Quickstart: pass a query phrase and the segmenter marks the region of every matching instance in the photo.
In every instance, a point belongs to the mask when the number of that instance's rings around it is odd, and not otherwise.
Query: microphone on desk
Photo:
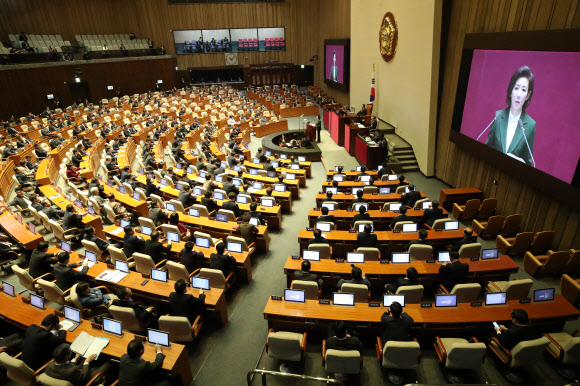
[[[476,140],[480,140],[479,139],[489,128],[498,118],[501,114],[498,110],[496,113],[494,118],[490,123],[481,133],[477,138]]]
[[[523,136],[527,146],[529,153],[531,157],[532,163],[532,165],[535,169],[535,161],[531,150],[525,134],[525,130],[523,126],[523,123],[521,119],[519,119],[518,122],[518,126],[522,131]]]

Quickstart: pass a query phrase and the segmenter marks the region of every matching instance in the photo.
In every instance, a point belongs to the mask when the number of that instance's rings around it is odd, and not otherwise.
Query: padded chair
[[[169,333],[169,338],[171,342],[192,342],[198,335],[203,325],[203,319],[199,314],[192,325],[187,317],[169,316],[161,316],[158,321],[159,323],[159,329]]]
[[[86,248],[85,249],[94,253],[95,253],[98,261],[104,261],[101,250],[98,248],[97,244],[91,241],[85,240],[81,240],[82,245]]]
[[[542,231],[537,233],[528,250],[531,254],[536,255],[543,255],[549,250],[555,235],[555,231]]]
[[[496,338],[492,338],[489,340],[488,347],[492,352],[502,363],[508,367],[508,371],[504,374],[509,381],[515,383],[522,383],[522,378],[520,374],[514,370],[521,367],[527,367],[532,366],[539,361],[542,360],[544,349],[550,344],[550,340],[545,337],[540,337],[542,338],[527,341],[523,341],[517,344],[511,351],[503,347]]]
[[[37,278],[32,278],[27,269],[20,268],[18,265],[12,265],[12,269],[18,278],[20,284],[29,291],[33,292],[37,292],[40,288],[36,283],[37,280],[52,274],[48,274],[48,273]]]
[[[7,371],[7,377],[18,385],[25,386],[36,386],[36,383],[34,375],[34,371],[30,368],[20,359],[15,358],[9,355],[5,351],[0,354],[0,364],[4,366]]]
[[[266,351],[270,357],[276,359],[287,362],[287,361],[297,363],[302,361],[305,355],[306,341],[307,333],[297,333],[282,331],[275,332],[274,329],[270,328],[266,340]]]
[[[427,202],[431,200],[428,198],[423,198],[425,199],[420,199],[416,201],[414,206],[413,209],[418,210],[422,210],[422,208],[423,202]]]
[[[130,262],[130,267],[134,266],[133,258],[127,258],[123,250],[115,247],[116,246],[111,245],[110,244],[108,248],[107,248],[110,253],[111,260],[111,264],[115,265],[115,261],[117,260]]]
[[[317,221],[319,222],[316,222],[316,224],[328,224],[330,225],[330,229],[331,231],[336,229],[335,224],[334,222],[321,221]]]
[[[157,264],[153,261],[152,257],[146,254],[135,252],[132,256],[135,262],[135,268],[137,272],[150,275],[152,269],[157,269],[165,263],[167,259],[162,260]]]
[[[344,350],[326,349],[326,340],[323,340],[322,347],[322,365],[324,366],[327,373],[340,374],[359,374],[363,364],[362,356],[358,350]]]
[[[415,222],[411,221],[399,221],[397,222],[396,222],[394,227],[393,230],[398,230],[402,231],[404,223],[405,224],[412,224]]]
[[[370,298],[370,290],[367,286],[363,284],[359,284],[343,283],[340,290],[342,292],[350,293],[354,293],[354,299],[355,303],[368,303]]]
[[[107,204],[102,205],[102,209],[104,209],[106,218],[111,224],[115,224],[118,219],[126,215],[124,213],[116,214],[115,213],[113,209]]]
[[[476,218],[480,220],[485,220],[491,217],[494,213],[497,206],[498,200],[494,198],[488,198],[484,199],[481,205],[477,214]]]
[[[480,257],[482,245],[479,243],[469,243],[471,244],[466,244],[462,245],[458,252],[459,254],[459,258],[463,258]]]
[[[226,278],[221,270],[206,268],[201,268],[199,274],[200,277],[208,278],[210,281],[210,287],[222,289],[227,290],[231,288],[235,281],[235,277],[233,272],[230,273],[227,278]]]
[[[430,245],[414,244],[409,247],[410,261],[423,261],[428,260],[433,258],[433,247]]]
[[[378,187],[376,186],[364,186],[363,189],[363,194],[369,194],[378,193],[379,191]]]
[[[480,222],[476,219],[473,219],[472,226],[474,233],[483,239],[494,239],[500,232],[502,228],[505,221],[505,217],[500,215],[496,215],[489,218],[488,222]]]
[[[55,282],[48,281],[43,279],[38,279],[36,282],[42,291],[44,291],[44,299],[48,300],[63,306],[71,302],[71,298],[69,294],[71,289],[71,287],[63,291],[59,288]]]
[[[318,300],[321,294],[321,290],[318,286],[318,283],[313,281],[293,280],[291,284],[291,289],[304,290],[306,299],[314,300]]]
[[[116,320],[121,322],[123,329],[136,333],[143,331],[147,328],[147,324],[140,321],[136,318],[135,311],[131,308],[127,307],[123,307],[111,305],[108,310],[112,317]]]
[[[96,318],[96,317],[108,314],[107,306],[101,305],[95,307],[87,308],[83,306],[76,292],[78,282],[71,287],[70,294],[70,298],[72,303],[77,309],[81,311],[82,318],[85,319]],[[110,294],[108,288],[104,286],[97,287],[93,287],[102,291],[102,293],[110,296],[110,304],[114,300],[119,298],[116,295]]]
[[[375,344],[378,362],[385,368],[390,370],[388,376],[390,382],[396,384],[402,384],[404,380],[404,376],[400,370],[416,370],[420,361],[421,353],[419,344],[416,339],[408,342],[396,341],[389,341],[382,345],[381,338],[377,335],[377,341]]]
[[[580,279],[574,279],[565,273],[561,278],[560,285],[561,292],[562,296],[572,304],[577,306],[577,303],[580,298]]]
[[[354,229],[358,231],[360,225],[373,225],[373,221],[365,220],[359,220],[354,223],[353,228]]]
[[[423,302],[424,289],[423,285],[412,285],[408,286],[401,286],[397,289],[396,294],[405,295],[405,304],[419,304]]]
[[[580,250],[576,250],[572,249],[570,251],[570,258],[566,264],[566,266],[564,270],[566,273],[575,273],[580,272]]]
[[[478,212],[482,202],[478,199],[472,199],[467,201],[466,205],[461,206],[456,203],[454,203],[452,212],[453,216],[459,221],[471,220],[471,219],[475,218]]]
[[[510,237],[514,235],[518,232],[519,226],[522,220],[523,216],[520,214],[514,214],[507,216],[501,231],[501,235],[505,237]]]
[[[524,255],[524,268],[528,274],[534,277],[542,275],[551,275],[560,274],[563,270],[570,257],[569,251],[564,251],[554,252],[549,250],[547,255],[536,255],[536,256],[529,251]]]
[[[168,279],[175,281],[182,279],[187,283],[191,283],[191,277],[198,273],[199,273],[199,269],[191,273],[188,272],[186,267],[183,264],[168,260],[165,265],[168,273]]]
[[[74,238],[78,237],[78,234],[66,234],[69,232],[76,231],[80,232],[81,231],[77,228],[72,228],[65,231],[60,224],[53,220],[48,220],[55,238],[59,240],[60,241],[67,241]]]
[[[498,235],[496,239],[496,246],[498,249],[499,254],[503,255],[516,256],[524,254],[531,244],[535,236],[535,232],[522,232],[524,233],[519,233],[514,237],[510,238],[506,238],[502,235]]]
[[[210,247],[215,247],[218,243],[222,243],[223,242],[222,239],[218,238],[212,238],[210,234],[202,232],[196,231],[195,231],[193,235],[195,237],[199,237],[208,239],[210,241],[209,244]]]
[[[463,284],[457,284],[452,288],[450,292],[445,286],[441,284],[438,291],[441,294],[448,294],[457,295],[457,303],[469,303],[477,301],[481,292],[481,285],[477,283],[467,283]]]
[[[332,256],[332,249],[328,244],[324,244],[320,243],[322,244],[312,244],[308,246],[308,250],[315,250],[320,251],[320,258],[323,259],[330,259]]]
[[[228,222],[236,222],[237,220],[237,219],[233,211],[224,209],[219,209],[217,212],[217,213],[226,214]]]
[[[441,364],[448,370],[477,370],[482,366],[487,348],[484,342],[479,342],[474,336],[469,340],[458,338],[439,338],[437,335],[435,338],[434,347]],[[450,382],[454,384],[464,383],[462,378],[458,373],[454,372],[448,371],[446,375]]]
[[[360,253],[364,253],[364,257],[365,261],[380,261],[380,251],[378,248],[372,247],[358,247],[356,251],[356,252]]]
[[[445,226],[445,222],[455,221],[449,218],[442,218],[444,219],[439,219],[435,220],[431,228],[433,230],[443,230]]]
[[[171,199],[173,200],[169,200],[169,203],[173,204],[176,212],[183,213],[185,212],[185,209],[181,201],[175,200]]]
[[[529,279],[516,279],[509,281],[495,281],[497,282],[489,281],[486,285],[486,292],[506,292],[506,296],[507,300],[518,300],[528,298],[529,293],[531,288],[533,284],[533,280]]]
[[[242,252],[247,252],[251,255],[255,250],[255,242],[253,242],[249,245],[248,246],[244,238],[240,237],[232,236],[227,236],[226,241],[227,242],[234,242],[241,243],[242,245]]]
[[[147,226],[152,228],[153,229],[158,229],[162,226],[156,226],[154,222],[149,218],[144,217],[140,217],[139,216],[138,221],[141,227],[143,226]]]
[[[397,187],[395,193],[400,194],[404,193],[405,192],[405,188],[409,186],[407,185],[403,185],[405,186],[401,186]]]
[[[546,349],[559,363],[560,365],[558,370],[559,374],[569,379],[575,378],[576,374],[575,373],[574,368],[580,365],[580,337],[576,337],[580,330],[577,330],[570,334],[564,332],[556,333],[546,333],[542,334],[551,342]]]
[[[178,236],[178,242],[181,242],[182,240],[181,233],[176,225],[164,224],[162,224],[161,227],[162,233],[167,237],[168,232],[172,232],[177,234]]]

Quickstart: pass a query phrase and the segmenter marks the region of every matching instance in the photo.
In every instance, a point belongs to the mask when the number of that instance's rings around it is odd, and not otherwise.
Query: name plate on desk
[[[381,259],[380,264],[389,264],[389,261],[387,260],[382,260]]]
[[[373,192],[372,195],[377,195],[380,193],[377,192]]]
[[[378,302],[370,302],[369,305],[369,307],[380,307],[380,303]]]
[[[279,296],[272,295],[271,298],[273,300],[277,300],[279,301],[283,299],[281,298],[283,297]]]
[[[430,260],[426,260],[426,263],[435,263],[435,260],[433,259],[428,259]]]
[[[518,301],[522,304],[529,303],[531,302],[531,299],[529,298],[525,298],[527,299],[520,299],[520,301]]]
[[[64,312],[57,310],[56,311],[55,309],[54,314],[59,317],[64,317]]]
[[[421,306],[421,308],[430,308],[432,307],[432,303],[422,303]]]
[[[30,302],[30,299],[22,297],[21,299],[23,303],[28,304],[30,304],[31,300]]]
[[[479,257],[472,257],[471,256],[470,261],[479,261]]]
[[[396,230],[391,231],[394,233],[399,233],[402,231],[398,229]]]
[[[103,329],[102,325],[101,325],[97,323],[91,323],[91,327],[94,329],[101,330]]]
[[[330,305],[330,300],[319,300],[319,304],[324,305]]]
[[[353,229],[351,229],[350,228],[349,233],[357,233],[357,231]]]
[[[440,229],[436,229],[433,231],[439,232],[445,230],[442,228],[438,228]]]
[[[347,210],[346,208],[347,212],[353,212],[352,206],[351,208],[347,208]]]
[[[115,269],[115,266],[111,264],[107,264],[107,266],[106,264],[107,268],[111,269]]]
[[[306,231],[313,231],[313,228],[306,228]]]
[[[149,274],[145,274],[143,273],[141,274],[143,278],[148,279],[152,276]]]
[[[338,263],[344,263],[345,260],[343,259],[335,259],[335,262]]]
[[[477,307],[482,306],[482,302],[472,302],[471,305],[473,307]]]
[[[295,260],[300,260],[300,256],[292,256],[292,259]]]
[[[320,211],[320,209],[316,207],[314,207],[313,210],[316,211]]]

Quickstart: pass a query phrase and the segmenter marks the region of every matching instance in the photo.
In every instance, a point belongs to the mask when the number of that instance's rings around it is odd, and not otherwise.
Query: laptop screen
[[[379,190],[379,194],[383,195],[384,194],[390,194],[391,192],[391,188],[389,187],[380,187]]]
[[[70,307],[65,305],[64,308],[64,317],[67,319],[77,323],[80,323],[81,319],[80,312],[78,309]]]
[[[364,253],[351,252],[347,252],[347,263],[364,263]]]
[[[360,207],[364,206],[367,212],[369,208],[369,207],[368,203],[355,203],[354,206],[354,211],[358,212],[360,209]]]
[[[498,257],[498,249],[496,248],[492,248],[490,249],[482,249],[481,254],[481,258],[482,260],[497,259]]]
[[[152,269],[151,272],[151,279],[154,280],[162,282],[167,282],[167,271],[158,270],[156,269]]]
[[[223,182],[223,177],[219,175],[217,176],[215,176],[215,181],[218,182]]]
[[[343,170],[343,166],[335,166],[334,171],[337,172],[341,172],[339,171]]]
[[[150,236],[152,232],[153,229],[151,227],[147,226],[142,226],[142,233],[145,235]]]
[[[225,169],[226,167],[227,169],[228,165],[226,162],[222,161],[220,163],[220,167]]]
[[[86,250],[85,252],[85,256],[88,261],[96,263],[97,261],[97,257],[96,253],[92,252],[93,251]]]
[[[279,166],[279,162],[275,161],[272,161],[271,164],[274,168],[278,168]]]
[[[395,295],[391,294],[392,295],[383,295],[383,307],[389,307],[391,306],[393,302],[397,302],[401,304],[401,306],[405,306],[405,295],[403,294],[399,295]]]
[[[253,163],[255,164],[259,164],[260,162],[261,161],[257,158],[253,158]]]
[[[400,208],[402,204],[400,203],[390,203],[389,206],[389,211],[395,212],[399,212]]]
[[[242,243],[238,242],[234,242],[228,241],[227,244],[227,251],[229,252],[238,253],[242,253]]]
[[[271,151],[265,151],[265,155],[268,157],[272,156],[271,155]]]
[[[192,277],[191,280],[191,284],[193,288],[195,288],[205,290],[209,290],[210,288],[210,282],[208,278],[198,277]]]
[[[305,291],[301,290],[285,289],[284,294],[284,300],[290,302],[297,302],[304,303],[305,301]]]
[[[249,223],[255,226],[258,226],[259,224],[259,219],[255,217],[251,217],[253,218],[250,218]]]
[[[223,193],[221,192],[214,191],[214,199],[219,200],[223,200],[224,198]]]
[[[392,253],[392,263],[395,263],[406,264],[410,262],[410,254],[408,253]]]
[[[186,171],[188,174],[192,174],[193,173],[193,169],[191,167],[187,167],[186,170]]]
[[[370,182],[371,178],[371,176],[369,175],[364,175],[360,177],[360,181],[363,182]]]
[[[403,228],[402,230],[404,233],[417,232],[417,224],[415,223],[411,224],[403,224]]]
[[[70,253],[71,251],[71,245],[68,243],[64,241],[62,241],[61,244],[61,249],[65,251]]]
[[[202,195],[202,191],[201,188],[194,188],[193,191],[196,196],[200,196]]]
[[[195,243],[198,247],[205,248],[209,248],[210,242],[209,242],[210,240],[206,238],[200,237],[196,237],[195,239]]]
[[[228,215],[224,213],[217,213],[216,216],[216,221],[223,222],[228,222]]]
[[[333,294],[333,305],[348,306],[354,306],[355,302],[354,293],[336,292],[334,293]]]
[[[485,304],[486,305],[505,305],[507,302],[507,293],[505,292],[499,292],[495,293],[486,293]]]
[[[271,178],[275,178],[277,175],[278,174],[274,171],[267,171],[267,177]]]
[[[160,184],[166,186],[167,184],[167,180],[165,178],[161,178],[160,180]]]
[[[124,220],[123,218],[120,223],[120,227],[123,228],[130,225],[130,221],[128,220]]]
[[[3,292],[8,295],[12,297],[15,297],[15,293],[14,286],[4,281],[2,281]]]
[[[284,179],[289,180],[293,180],[291,181],[295,180],[295,174],[291,173],[287,173],[286,176],[286,178]]]
[[[30,296],[31,305],[39,309],[44,310],[44,298],[42,297],[31,293]]]
[[[431,207],[432,203],[431,201],[426,201],[422,203],[422,209],[425,210],[429,209]]]
[[[237,178],[233,178],[232,181],[232,182],[235,186],[239,186],[243,185],[243,184],[242,180],[241,180]]]
[[[318,222],[316,224],[316,229],[318,229],[322,231],[323,232],[330,232],[331,230],[331,225],[330,223]]]
[[[122,325],[120,321],[115,320],[107,318],[103,318],[103,330],[110,333],[117,335],[122,335]]]
[[[457,300],[456,295],[436,295],[436,298],[435,307],[456,307],[457,303]]]
[[[282,192],[282,193],[286,191],[286,189],[285,185],[279,184],[274,184],[274,191],[278,192]]]
[[[285,154],[280,154],[280,159],[282,159],[286,160],[287,159],[287,155]]]
[[[540,289],[534,290],[534,302],[536,302],[549,301],[554,300],[555,293],[555,289],[553,288],[548,288],[544,289]]]
[[[306,157],[302,156],[298,156],[298,161],[301,162],[306,162]]]
[[[338,194],[338,188],[334,187],[326,187],[325,192],[329,192],[329,191],[333,193],[333,195],[334,195]]]
[[[250,175],[257,175],[258,173],[257,174],[257,169],[249,169]]]
[[[448,222],[444,222],[444,228],[446,231],[453,230],[457,230],[459,226],[459,225],[458,221],[446,221]]]
[[[138,192],[134,192],[133,194],[133,198],[136,200],[140,200],[140,194]]]
[[[129,273],[129,266],[128,262],[117,260],[115,260],[115,269],[122,272]]]
[[[160,331],[158,330],[148,329],[148,334],[147,338],[149,343],[154,344],[158,344],[164,347],[169,347],[169,333]]]
[[[120,186],[119,188],[119,192],[123,194],[127,193],[126,192],[125,188],[124,186]]]
[[[356,170],[357,172],[361,172],[362,168],[361,166],[356,166]]]
[[[448,262],[450,261],[450,253],[448,252],[438,252],[438,261],[439,263]]]
[[[252,188],[259,190],[261,190],[263,188],[263,184],[260,182],[253,182],[252,184]]]
[[[364,229],[367,224],[359,224],[358,228],[358,232],[361,233],[365,232],[364,231]],[[374,232],[374,224],[368,224],[371,225],[371,233]]]
[[[76,200],[75,203],[76,206],[80,209],[84,208],[83,207],[82,202],[80,200]]]
[[[89,207],[88,210],[89,215],[91,215],[91,216],[95,214],[94,208],[93,207]]]
[[[298,170],[300,169],[300,165],[298,164],[292,164],[291,167],[292,170]]]
[[[239,195],[236,198],[236,202],[238,203],[247,204],[248,202],[248,198],[247,196]]]
[[[261,205],[265,207],[273,207],[274,205],[274,200],[267,198],[265,198],[265,197],[261,199]]]
[[[406,186],[405,189],[405,193],[409,193],[410,190],[408,186]],[[416,188],[412,189],[415,190],[416,190]]]
[[[322,207],[324,207],[328,208],[329,211],[334,211],[335,209],[335,203],[330,203],[326,202],[328,203],[322,203]]]
[[[388,177],[388,181],[394,181],[398,180],[398,175],[394,174],[389,174]]]
[[[207,173],[207,172],[202,170],[202,171],[199,172],[199,176],[202,178],[206,178],[205,177]]]
[[[303,260],[318,261],[320,261],[320,251],[316,250],[303,250],[302,255],[303,253]]]
[[[167,234],[167,239],[172,242],[178,243],[179,241],[179,234],[175,232],[172,232],[168,231]]]

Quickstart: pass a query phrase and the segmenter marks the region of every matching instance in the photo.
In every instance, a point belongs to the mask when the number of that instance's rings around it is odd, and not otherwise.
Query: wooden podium
[[[316,125],[309,123],[308,123],[305,129],[305,139],[311,141],[311,142],[315,142],[316,140]]]

